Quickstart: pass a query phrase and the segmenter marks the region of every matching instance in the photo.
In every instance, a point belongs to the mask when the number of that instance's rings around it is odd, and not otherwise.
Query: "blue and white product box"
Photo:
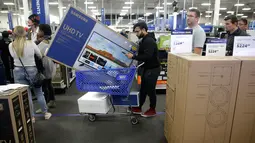
[[[186,30],[176,30],[171,32],[171,53],[190,53],[192,52],[193,38],[193,31],[188,29]]]
[[[127,53],[131,53],[136,54],[137,49],[137,45],[104,25],[103,23],[99,22],[95,19],[85,14],[81,11],[73,7],[69,7],[69,8],[64,16],[46,55],[51,58],[61,63],[73,68],[77,70],[95,70],[115,68],[119,68],[130,67],[132,64],[132,59],[128,59],[126,56]]]
[[[127,97],[127,96],[112,95],[113,103],[113,105],[118,106],[129,106],[130,104],[134,107],[138,107],[139,105],[139,92],[131,92],[128,98]]]
[[[226,54],[226,44],[227,40],[225,39],[213,38],[211,38],[207,40],[206,47],[206,56],[225,56]]]

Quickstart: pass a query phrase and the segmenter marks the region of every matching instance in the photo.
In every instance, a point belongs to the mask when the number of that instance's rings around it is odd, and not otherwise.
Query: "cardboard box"
[[[167,112],[166,111],[165,117],[165,121],[164,125],[165,124],[164,129],[164,133],[166,140],[167,138],[168,143],[170,143],[170,142],[172,138],[172,130],[173,120]]]
[[[234,110],[236,99],[240,70],[241,61],[232,57],[212,57],[190,56],[180,56],[177,63],[178,71],[176,86],[176,91],[174,113],[174,119],[172,127],[171,143],[229,143],[233,120]]]
[[[238,90],[236,105],[234,119],[231,138],[231,143],[255,143],[255,58],[248,58],[242,57],[244,58],[237,58],[241,60],[242,60],[240,79]]]
[[[165,112],[169,114],[169,118],[170,116],[173,120],[174,119],[174,115],[175,101],[175,91],[173,90],[167,85],[166,94],[166,107]]]
[[[176,87],[176,85],[178,73],[178,69],[177,65],[178,63],[178,59],[182,56],[199,56],[199,55],[192,53],[186,53],[178,54],[168,53],[168,58],[167,73],[167,83],[171,89],[172,88],[174,91]]]
[[[26,137],[25,133],[26,131],[24,128],[25,125],[23,124],[22,111],[23,110],[21,106],[20,101],[19,95],[20,95],[19,91],[15,90],[10,90],[8,91],[0,94],[0,142],[4,142],[21,143],[26,143]]]

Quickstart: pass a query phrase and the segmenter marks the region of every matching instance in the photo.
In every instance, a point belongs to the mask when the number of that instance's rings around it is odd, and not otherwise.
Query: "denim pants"
[[[15,67],[13,71],[14,75],[14,79],[15,83],[17,83],[29,85],[29,78],[34,79],[34,78],[37,73],[37,68],[35,67],[26,67],[26,69],[28,73],[29,77],[27,75],[23,67]],[[43,113],[46,113],[47,111],[47,107],[45,99],[42,91],[42,87],[38,88],[33,88],[32,90],[34,91],[35,95],[36,96],[41,109]],[[34,110],[32,98],[32,94],[30,90],[28,91],[29,97],[29,99],[31,107],[32,116],[34,116]]]

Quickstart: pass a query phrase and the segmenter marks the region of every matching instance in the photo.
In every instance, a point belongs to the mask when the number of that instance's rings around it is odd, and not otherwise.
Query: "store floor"
[[[35,128],[36,140],[37,143],[103,143],[166,143],[164,135],[164,113],[163,113],[165,102],[165,95],[158,95],[157,110],[160,114],[158,116],[149,119],[141,118],[139,125],[131,125],[130,121],[128,116],[122,116],[118,115],[112,116],[99,116],[96,122],[89,122],[86,117],[78,115],[78,110],[77,99],[85,93],[78,92],[75,87],[75,83],[69,88],[65,94],[59,95],[56,96],[57,100],[57,108],[49,110],[55,115],[49,120],[45,120],[41,117],[36,118]],[[148,107],[148,99],[146,103],[144,110]],[[125,109],[121,108],[116,110],[122,111]]]

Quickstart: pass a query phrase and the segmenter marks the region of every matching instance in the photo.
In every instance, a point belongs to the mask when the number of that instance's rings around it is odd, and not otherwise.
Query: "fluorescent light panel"
[[[233,14],[235,12],[233,11],[227,11],[228,14]]]
[[[134,2],[125,2],[125,4],[134,4]]]
[[[233,6],[244,6],[244,4],[242,4],[238,3],[240,4],[236,4]]]
[[[124,6],[123,9],[130,9],[132,7]]]
[[[94,4],[94,2],[85,2],[83,3],[89,5],[90,4]]]
[[[98,12],[98,10],[96,9],[94,9],[90,11],[94,12]]]
[[[4,5],[14,5],[14,3],[10,2],[4,2]]]
[[[191,7],[188,9],[197,9],[197,7]]]
[[[163,7],[162,7],[157,6],[157,7],[154,8],[158,9],[163,9]]]
[[[19,9],[23,10],[25,8],[21,7]]]
[[[89,6],[88,9],[96,9],[96,6]]]
[[[49,2],[49,5],[58,5],[58,2]]]
[[[227,10],[227,8],[220,8],[220,10]]]
[[[244,11],[248,11],[252,9],[250,8],[244,8],[242,10]]]
[[[209,14],[214,12],[212,11],[207,11],[204,13],[209,13]]]
[[[2,13],[8,13],[8,11],[4,10],[2,11],[0,11]]]
[[[160,13],[164,13],[164,10],[159,10]]]
[[[128,12],[128,10],[124,9],[120,10],[123,12]]]
[[[247,18],[249,16],[242,16],[242,18]]]
[[[203,3],[200,5],[205,6],[210,6],[212,4],[208,3]]]
[[[167,5],[172,5],[172,3],[167,3]],[[163,5],[165,4],[164,2]]]
[[[207,15],[204,17],[210,18],[211,16],[212,15]]]
[[[237,14],[237,16],[243,16],[245,14]]]

